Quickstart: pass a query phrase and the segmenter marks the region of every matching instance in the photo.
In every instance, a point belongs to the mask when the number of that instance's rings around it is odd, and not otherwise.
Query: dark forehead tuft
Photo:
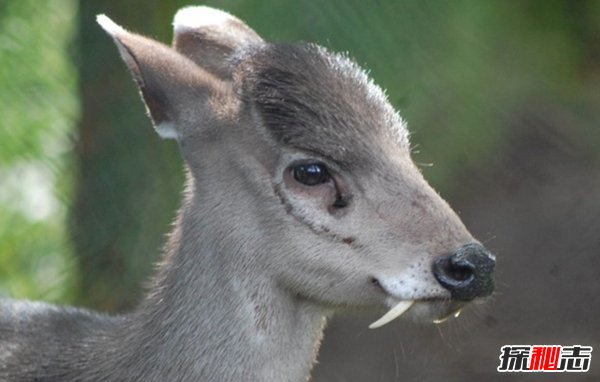
[[[408,146],[407,133],[404,123],[389,103],[383,91],[373,83],[362,69],[346,56],[332,53],[319,46],[311,44],[270,44],[252,55],[251,73],[246,91],[256,105],[269,131],[275,139],[286,145],[327,157],[348,166],[368,160],[386,142],[395,141],[403,146]]]

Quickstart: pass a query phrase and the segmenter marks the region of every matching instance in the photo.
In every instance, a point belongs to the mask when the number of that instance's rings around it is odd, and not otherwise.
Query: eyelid
[[[293,160],[292,165],[305,164],[310,163],[321,164],[327,167],[327,169],[333,172],[339,173],[343,171],[344,167],[332,159],[320,154],[321,153],[312,152],[309,150],[303,150],[296,153],[299,155],[294,155],[297,159]]]

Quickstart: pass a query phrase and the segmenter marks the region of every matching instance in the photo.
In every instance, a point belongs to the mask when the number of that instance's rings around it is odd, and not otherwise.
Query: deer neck
[[[254,265],[229,260],[239,257],[249,258],[247,253],[230,253],[235,248],[248,251],[252,247],[236,244],[236,238],[224,240],[213,233],[206,235],[197,229],[211,223],[203,219],[210,218],[210,214],[195,214],[185,204],[194,203],[197,193],[193,193],[185,202],[184,207],[171,236],[164,262],[161,266],[149,294],[131,320],[138,340],[133,349],[136,358],[148,365],[147,359],[154,359],[153,365],[179,365],[173,371],[177,376],[186,375],[192,380],[305,381],[316,357],[325,322],[326,310],[281,288]],[[163,380],[173,380],[157,370]]]

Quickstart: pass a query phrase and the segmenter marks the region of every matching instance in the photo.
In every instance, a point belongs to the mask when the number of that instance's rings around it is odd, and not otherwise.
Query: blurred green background
[[[460,213],[472,232],[498,254],[498,292],[491,303],[465,312],[465,318],[441,328],[402,323],[378,332],[366,332],[367,317],[336,318],[328,331],[314,379],[319,381],[462,380],[476,376],[490,381],[500,377],[495,370],[501,344],[547,343],[599,345],[600,276],[600,1],[538,0],[498,1],[290,1],[227,0],[207,2],[239,16],[266,39],[277,41],[310,40],[337,51],[346,51],[381,84],[410,126],[415,161],[422,166],[425,176]],[[160,141],[147,120],[133,84],[110,39],[94,24],[95,15],[103,12],[125,27],[167,42],[171,40],[171,19],[176,10],[190,1],[0,0],[0,295],[78,304],[114,312],[132,307],[142,294],[141,282],[149,277],[177,208],[183,176],[175,143]],[[576,380],[598,380],[599,370],[592,361],[592,370]]]

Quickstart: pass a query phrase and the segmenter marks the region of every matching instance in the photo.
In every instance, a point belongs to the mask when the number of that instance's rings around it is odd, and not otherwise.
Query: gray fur
[[[388,102],[384,92],[370,80],[364,71],[350,59],[341,55],[332,53],[321,47],[313,44],[270,44],[252,54],[246,92],[257,105],[266,126],[281,144],[327,157],[350,169],[372,162],[373,152],[378,150],[381,142],[390,141],[404,147],[408,145],[407,131],[404,122]]]
[[[99,21],[115,41],[143,96],[154,124],[161,135],[177,139],[188,171],[183,204],[166,246],[164,258],[143,301],[133,312],[117,318],[72,308],[61,308],[39,303],[5,300],[0,303],[0,381],[306,381],[316,357],[326,318],[334,312],[357,307],[385,308],[393,300],[419,300],[407,314],[427,321],[447,315],[463,303],[450,302],[451,294],[432,275],[432,261],[474,240],[449,206],[429,187],[410,158],[406,127],[381,90],[349,59],[314,45],[277,45],[266,43],[237,18],[216,12],[220,23],[175,22],[175,49],[126,31],[103,18]],[[311,188],[295,181],[289,169],[300,160],[327,164],[333,177],[327,183]],[[186,9],[191,16],[215,15],[215,10],[201,7]],[[344,207],[334,206],[335,198],[344,198]]]

